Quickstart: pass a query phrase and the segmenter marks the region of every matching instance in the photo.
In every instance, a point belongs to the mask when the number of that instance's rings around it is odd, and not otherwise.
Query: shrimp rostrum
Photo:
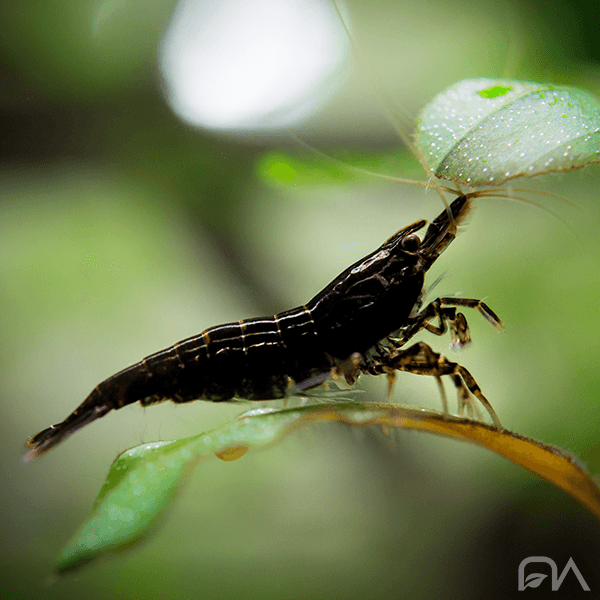
[[[320,385],[328,376],[342,377],[352,385],[360,374],[386,374],[391,382],[397,371],[433,376],[440,384],[442,376],[449,375],[458,390],[460,414],[466,408],[470,416],[475,414],[473,396],[483,405],[497,428],[501,427],[498,417],[468,370],[438,354],[422,341],[405,347],[415,334],[423,329],[440,336],[450,329],[455,347],[471,341],[465,316],[456,307],[475,307],[495,326],[502,327],[500,320],[488,306],[479,300],[441,296],[422,308],[425,273],[456,236],[457,228],[470,209],[471,199],[463,194],[427,226],[422,241],[417,234],[428,222],[420,220],[398,231],[379,248],[348,268],[305,305],[272,316],[250,319],[216,326],[147,357],[101,382],[77,409],[63,421],[40,432],[29,440],[26,461],[37,457],[82,427],[111,411],[138,402],[145,406],[169,400],[178,403],[200,400],[219,402],[233,399],[258,400],[278,399]],[[442,392],[445,411],[447,405]]]

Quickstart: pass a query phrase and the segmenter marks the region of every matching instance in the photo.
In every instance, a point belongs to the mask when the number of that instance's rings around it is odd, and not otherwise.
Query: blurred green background
[[[246,405],[166,404],[145,410],[137,406],[107,416],[33,464],[20,464],[26,438],[69,414],[99,381],[150,353],[217,323],[281,311],[306,301],[346,267],[414,219],[435,217],[443,208],[436,193],[366,177],[331,177],[329,164],[284,134],[249,138],[205,133],[179,122],[165,104],[155,54],[175,2],[69,2],[1,3],[0,267],[2,443],[1,597],[6,598],[505,598],[515,596],[518,564],[531,554],[552,557],[561,569],[571,555],[593,591],[599,589],[600,524],[574,501],[537,478],[481,449],[404,431],[388,439],[378,432],[331,425],[304,431],[272,449],[232,462],[210,461],[197,470],[159,533],[133,551],[59,580],[48,580],[55,557],[89,510],[111,462],[120,451],[144,441],[182,437],[215,427],[237,415]],[[599,394],[599,168],[592,168],[513,184],[559,194],[580,205],[579,210],[554,198],[530,195],[569,225],[536,208],[503,200],[481,200],[468,226],[430,273],[429,282],[444,274],[432,294],[485,298],[507,325],[500,336],[476,314],[468,314],[475,342],[458,359],[473,373],[506,427],[571,451],[594,473],[600,472]],[[374,89],[381,83],[385,108],[412,116],[441,89],[465,77],[505,76],[578,85],[600,95],[600,47],[597,6],[581,2],[481,3],[470,0],[421,3],[353,0],[347,3],[359,50],[367,66],[355,64],[338,98],[295,132],[304,141],[332,155],[397,157],[385,172],[423,179],[415,160],[403,149]],[[397,385],[395,401],[440,408],[435,381],[404,374]],[[264,176],[265,157],[274,151],[292,153],[312,168],[287,185]],[[361,399],[385,397],[385,381],[363,382]],[[438,350],[449,354],[448,339],[424,336]]]

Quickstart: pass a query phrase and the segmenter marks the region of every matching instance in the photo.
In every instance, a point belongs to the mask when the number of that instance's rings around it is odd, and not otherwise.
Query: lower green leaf
[[[258,449],[275,443],[298,428],[316,422],[335,421],[354,426],[377,425],[387,428],[419,430],[481,445],[540,476],[572,496],[600,519],[600,489],[569,454],[556,447],[544,444],[507,430],[500,430],[483,423],[426,410],[394,404],[349,402],[336,404],[323,404],[283,410],[257,409],[245,413],[232,422],[218,429],[176,441],[145,444],[122,453],[115,461],[87,519],[62,552],[57,567],[60,572],[74,569],[104,554],[124,550],[147,535],[169,506],[189,470],[200,460],[214,454],[224,460],[234,460],[241,457],[249,449]]]

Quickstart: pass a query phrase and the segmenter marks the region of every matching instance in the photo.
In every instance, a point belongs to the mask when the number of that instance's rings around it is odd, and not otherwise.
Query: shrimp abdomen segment
[[[274,316],[251,319],[212,327],[195,336],[148,356],[137,363],[119,372],[100,383],[77,409],[62,422],[46,429],[30,439],[26,445],[31,449],[25,460],[35,458],[85,425],[112,410],[121,408],[135,402],[147,406],[169,400],[180,403],[196,400],[225,401],[237,397],[249,400],[271,400],[285,397],[291,383],[307,380],[319,372],[328,371],[335,363],[319,346],[311,313],[303,306]]]

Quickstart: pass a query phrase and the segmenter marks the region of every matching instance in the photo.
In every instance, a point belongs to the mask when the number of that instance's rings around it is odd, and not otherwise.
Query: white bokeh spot
[[[349,42],[339,18],[332,5],[322,0],[209,0],[180,0],[161,42],[159,55],[160,67],[169,104],[178,116],[192,125],[216,130],[265,131],[293,126],[305,119],[331,98],[343,77]]]

